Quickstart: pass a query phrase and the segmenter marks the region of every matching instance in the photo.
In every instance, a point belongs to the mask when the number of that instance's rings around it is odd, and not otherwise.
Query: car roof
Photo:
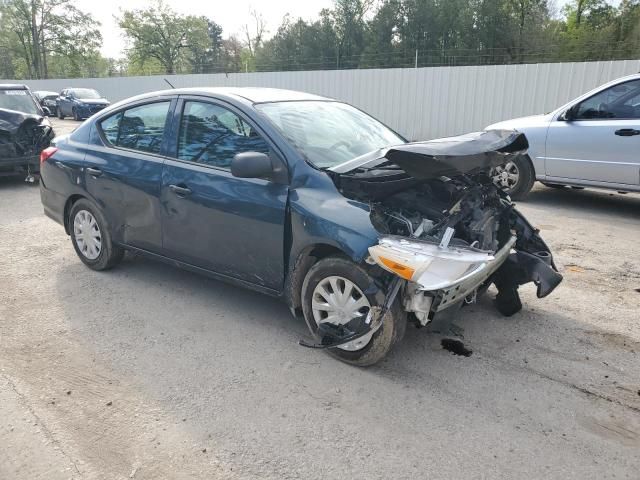
[[[140,99],[163,95],[197,95],[221,97],[243,99],[252,103],[281,102],[284,101],[303,101],[313,100],[332,101],[333,99],[303,92],[283,89],[255,87],[193,87],[189,88],[181,88],[152,92],[135,97],[136,99]]]
[[[28,90],[27,86],[23,84],[0,84],[0,90]]]

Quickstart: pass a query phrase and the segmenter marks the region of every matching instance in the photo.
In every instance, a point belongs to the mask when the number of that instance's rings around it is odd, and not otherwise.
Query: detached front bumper
[[[507,260],[517,240],[518,239],[514,236],[495,254],[493,259],[481,264],[474,270],[467,274],[462,278],[457,280],[449,286],[432,293],[435,293],[431,307],[431,311],[435,313],[443,310],[461,301],[475,291],[491,277]]]
[[[515,234],[495,253],[478,251],[465,247],[444,247],[414,240],[406,240],[390,237],[383,238],[378,245],[369,249],[372,259],[385,269],[408,280],[404,293],[404,309],[414,314],[424,326],[439,312],[459,304],[490,283],[495,284],[498,290],[496,306],[500,312],[510,316],[522,308],[518,292],[518,286],[532,281],[537,287],[537,295],[540,299],[552,292],[563,279],[554,266],[548,248],[534,230],[529,230],[536,241],[535,246],[541,251],[526,251],[533,242],[520,242]]]

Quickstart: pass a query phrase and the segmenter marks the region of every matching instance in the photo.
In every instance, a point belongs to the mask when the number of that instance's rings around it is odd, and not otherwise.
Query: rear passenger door
[[[175,99],[166,97],[152,101],[130,106],[96,122],[97,134],[100,138],[99,144],[91,145],[87,152],[85,174],[86,188],[107,216],[115,241],[145,250],[160,253],[162,245],[160,205],[160,192],[163,162],[166,149],[166,138],[165,134]]]
[[[186,98],[181,100],[176,109],[175,120],[177,143],[175,147],[174,158],[165,162],[162,185],[163,223],[163,246],[167,255],[180,261],[273,290],[281,290],[284,273],[284,230],[288,185],[262,179],[237,178],[231,174],[230,165],[235,154],[243,152],[259,152],[267,154],[284,166],[282,158],[266,136],[238,110],[229,105],[208,100]]]

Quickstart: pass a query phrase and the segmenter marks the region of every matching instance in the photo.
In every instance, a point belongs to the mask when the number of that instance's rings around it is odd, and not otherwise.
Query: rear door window
[[[108,143],[114,146],[149,153],[160,154],[169,108],[170,100],[151,104],[146,104],[119,112],[101,121],[100,127]]]

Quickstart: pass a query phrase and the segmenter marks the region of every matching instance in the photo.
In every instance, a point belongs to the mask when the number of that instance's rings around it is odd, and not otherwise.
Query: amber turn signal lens
[[[384,257],[380,257],[381,263],[385,265],[388,269],[395,273],[402,278],[410,281],[413,276],[415,270],[411,268]]]

